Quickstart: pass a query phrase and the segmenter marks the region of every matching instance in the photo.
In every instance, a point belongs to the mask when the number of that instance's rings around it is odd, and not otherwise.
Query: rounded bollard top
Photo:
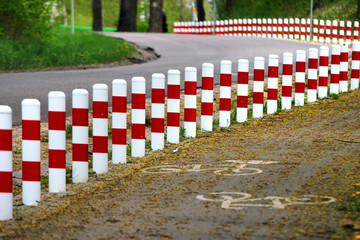
[[[279,56],[275,54],[271,54],[268,56],[269,60],[269,66],[273,66],[278,67],[279,63]]]
[[[299,62],[305,62],[306,60],[306,51],[304,50],[297,50],[296,53],[296,61]]]
[[[348,45],[344,44],[345,45],[341,45],[340,51],[343,53],[344,52],[348,53]]]
[[[144,77],[136,76],[132,78],[132,82],[145,82],[145,78]]]
[[[145,94],[146,92],[146,88],[145,83],[146,81],[144,77],[133,77],[132,80],[132,93],[139,94]]]
[[[202,76],[205,77],[213,77],[214,75],[214,65],[211,63],[203,63],[202,66]]]
[[[247,59],[239,59],[238,62],[238,72],[248,72],[249,70],[249,60]]]
[[[332,45],[332,55],[340,55],[340,45],[336,44],[337,45]]]
[[[175,69],[172,69],[168,70],[168,76],[173,75],[180,75],[181,74],[179,70]]]
[[[289,52],[285,52],[284,54],[283,52],[283,64],[293,64],[293,53]]]
[[[8,106],[4,105],[0,105],[0,129],[4,129],[11,130],[12,128],[12,109]]]
[[[165,75],[161,73],[155,73],[153,74],[152,75],[152,88],[163,89],[165,89]]]
[[[127,85],[127,81],[123,79],[115,79],[112,81],[112,85],[125,85],[126,86]]]
[[[320,49],[320,56],[328,56],[329,54],[329,47],[327,46],[321,46]]]
[[[74,89],[72,92],[73,95],[77,95],[88,96],[88,91],[85,89]]]
[[[197,72],[197,69],[194,67],[186,67],[185,70],[185,72]]]
[[[319,50],[316,48],[310,48],[309,51],[309,58],[313,59],[314,58],[318,59],[316,58],[318,58],[318,54]]]
[[[21,104],[22,106],[22,119],[25,120],[40,120],[40,104],[39,100],[35,99],[24,99]]]
[[[51,91],[50,93],[49,91],[48,97],[51,98],[61,98],[61,99],[65,98],[65,93],[61,91]]]
[[[40,106],[40,104],[39,100],[35,99],[23,99],[21,104],[23,105],[21,106],[32,106],[30,107],[34,106],[35,107]]]
[[[227,74],[231,74],[232,64],[233,63],[229,60],[222,60],[221,63],[220,69],[220,73]]]
[[[0,114],[5,115],[7,115],[12,114],[12,110],[9,106],[5,105],[0,105]]]
[[[93,85],[93,90],[107,90],[108,88],[108,86],[106,84],[102,83],[97,83]]]

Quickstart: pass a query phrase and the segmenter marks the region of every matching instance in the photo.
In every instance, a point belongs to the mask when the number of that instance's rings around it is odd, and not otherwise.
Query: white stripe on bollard
[[[213,92],[214,80],[213,82],[214,74],[214,65],[210,63],[203,63],[202,66],[202,82],[201,103],[201,131],[212,131],[213,129]]]
[[[329,54],[329,48],[326,46],[321,46],[320,49],[319,69],[319,80],[318,93],[318,97],[321,99],[327,97],[328,81],[328,74]]]
[[[330,88],[330,94],[338,94],[339,92],[339,84],[340,66],[340,45],[334,45],[332,46],[331,65],[331,69]]]
[[[131,157],[141,157],[145,156],[145,99],[145,95],[146,91],[145,82],[146,82],[144,77],[132,77],[132,98],[131,121],[132,126],[131,133]]]
[[[274,114],[277,110],[278,87],[278,74],[279,60],[279,56],[275,54],[271,54],[269,55],[268,74],[268,82],[267,103],[267,114]]]
[[[289,29],[289,21],[286,17],[284,20],[284,25],[283,32],[284,30],[283,37],[284,39],[288,39]]]
[[[295,32],[294,30],[295,34],[295,38],[296,40],[300,39],[300,20],[299,18],[295,18]]]
[[[88,91],[84,89],[74,89],[72,92],[72,177],[73,183],[86,182],[88,181]]]
[[[352,31],[351,30],[352,26],[352,22],[351,21],[347,21],[346,26],[347,24],[346,29],[346,44],[349,45],[351,44]]]
[[[41,190],[40,177],[41,169],[40,162],[41,158],[40,153],[40,102],[36,99],[24,99],[22,102],[22,171],[22,181],[22,199],[24,205],[38,205],[41,200]]]
[[[220,96],[219,117],[219,126],[222,127],[228,127],[230,126],[231,106],[231,83],[232,77],[231,72],[232,66],[232,62],[228,60],[223,60],[221,61],[220,72]]]
[[[326,43],[330,43],[331,41],[331,22],[330,20],[326,20],[326,30],[325,34],[326,32],[326,37],[325,39]]]
[[[314,42],[318,42],[318,36],[319,28],[318,30],[319,23],[318,19],[314,19],[313,24],[313,40]]]
[[[49,192],[53,193],[56,192],[66,192],[66,132],[65,134],[66,126],[66,112],[65,95],[63,92],[53,91],[48,94],[48,112],[49,134],[48,132],[49,138],[48,142],[49,154]]]
[[[13,218],[13,200],[12,167],[12,109],[8,106],[0,105],[0,159],[0,180],[0,221],[9,220]]]
[[[345,25],[344,21],[340,21],[339,26],[340,24],[339,35],[339,44],[342,44],[340,45],[344,44],[345,40]]]
[[[319,33],[319,41],[320,43],[324,43],[324,39],[326,38],[324,38],[325,28],[325,22],[324,20],[320,20]]]
[[[293,18],[289,18],[289,37],[290,39],[294,39],[294,20]]]
[[[99,174],[108,173],[108,86],[105,84],[94,84],[93,87],[93,171]]]
[[[278,21],[278,38],[282,39],[283,37],[283,19],[279,18]]]
[[[248,90],[249,68],[249,61],[246,59],[239,59],[238,62],[238,66],[237,87],[237,115],[236,113],[237,118],[237,122],[243,122],[247,121],[248,107]]]
[[[264,92],[264,67],[265,61],[264,57],[255,57],[254,60],[254,70],[253,101],[253,118],[259,118],[263,117],[263,112]]]
[[[154,73],[152,76],[152,95],[151,112],[151,150],[164,150],[164,127],[165,105],[165,75],[161,73]]]
[[[341,45],[341,47],[340,52],[341,50],[340,57],[340,70],[339,87],[339,91],[342,92],[347,92],[348,90],[348,65],[349,67],[348,60],[348,46],[346,45]]]
[[[318,72],[318,54],[319,50],[316,48],[310,48],[309,50],[308,69],[308,82],[307,97],[307,101],[310,102],[315,102],[317,98],[317,92]]]
[[[306,57],[306,52],[303,50],[298,50],[296,53],[296,66],[295,85],[295,106],[304,106],[304,97],[305,87],[305,69],[306,63],[305,65]]]
[[[293,76],[292,78],[293,68],[293,54],[289,52],[285,52],[283,55],[283,59],[282,80],[282,91],[281,106],[282,110],[287,109],[291,109],[292,91],[292,82]]]
[[[338,22],[337,20],[333,20],[332,25],[332,42],[333,44],[337,44],[338,42],[338,32],[337,30],[338,26]]]
[[[301,25],[300,30],[301,40],[305,40],[306,38],[305,34],[306,32],[306,22],[305,18],[301,18]]]
[[[112,82],[112,143],[112,164],[126,164],[127,154],[127,93],[127,84],[126,80],[122,79],[114,79]]]

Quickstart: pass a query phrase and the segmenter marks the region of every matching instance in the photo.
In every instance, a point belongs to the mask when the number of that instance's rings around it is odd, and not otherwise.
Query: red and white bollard
[[[272,20],[272,34],[273,38],[277,38],[277,20],[278,19],[274,18]]]
[[[352,46],[352,55],[351,74],[351,78],[350,89],[353,90],[359,89],[359,78],[360,60],[360,42],[356,41],[355,41]]]
[[[12,164],[12,109],[8,106],[0,105],[0,159],[0,180],[0,221],[9,220],[13,218],[13,201]]]
[[[270,38],[272,37],[272,19],[268,18],[267,21],[267,37]]]
[[[340,45],[344,44],[345,40],[344,38],[345,34],[345,25],[344,21],[340,21],[339,26],[340,26],[339,29],[339,44],[342,44]]]
[[[301,37],[300,38],[301,40],[305,40],[306,39],[305,35],[306,31],[306,20],[303,18],[301,18],[301,22],[300,33]]]
[[[239,36],[238,19],[234,19],[233,22],[234,23],[233,28],[233,35],[235,36]]]
[[[40,181],[41,167],[40,163],[41,159],[40,154],[40,102],[36,99],[24,99],[22,102],[22,175],[22,198],[24,205],[38,205],[41,200],[40,192],[41,194],[41,186]]]
[[[105,84],[94,84],[93,87],[93,171],[98,174],[102,174],[108,172],[108,86]]]
[[[332,42],[331,41],[331,22],[330,20],[326,20],[326,33],[325,31],[326,35],[325,42],[328,43]]]
[[[288,39],[289,29],[289,21],[286,17],[284,20],[284,25],[283,32],[284,30],[283,37],[284,39]]]
[[[340,66],[340,45],[334,45],[332,46],[331,65],[331,70],[330,89],[330,94],[338,94],[339,92],[339,84]]]
[[[285,52],[283,55],[283,59],[282,80],[282,97],[281,102],[282,110],[287,109],[291,109],[292,91],[292,82],[293,76],[292,78],[293,68],[293,54],[289,52]]]
[[[321,46],[320,49],[319,68],[319,80],[318,93],[318,97],[321,99],[327,97],[328,81],[328,74],[329,54],[329,48],[326,46]]]
[[[215,31],[216,35],[220,35],[220,21],[218,20],[216,20],[216,26]]]
[[[221,61],[220,72],[220,96],[219,117],[219,126],[222,127],[228,127],[230,126],[231,106],[231,83],[232,77],[231,72],[232,66],[232,62],[228,60],[223,60]]]
[[[283,19],[279,18],[278,21],[278,38],[282,39],[283,37]]]
[[[294,20],[293,18],[289,18],[289,37],[290,39],[294,39]]]
[[[72,177],[73,183],[86,182],[88,181],[88,138],[89,134],[88,127],[89,123],[88,118],[89,113],[88,98],[88,91],[84,89],[74,89],[72,92]]]
[[[299,18],[295,18],[295,32],[294,30],[295,34],[295,38],[296,40],[300,39],[300,20]]]
[[[168,70],[168,87],[167,92],[168,90],[167,99],[167,142],[176,144],[179,143],[180,125],[180,70]]]
[[[252,21],[252,36],[257,36],[257,19],[253,18]]]
[[[49,192],[53,193],[56,192],[66,192],[66,132],[65,134],[66,126],[66,114],[65,93],[57,91],[53,91],[48,94],[48,122],[49,134],[48,132],[49,140],[48,144],[49,152]]]
[[[274,54],[270,54],[269,56],[268,75],[268,82],[267,103],[267,114],[273,114],[277,111],[277,107],[278,87],[278,74],[279,60],[279,56]]]
[[[152,76],[152,95],[151,112],[151,150],[164,150],[164,127],[165,105],[165,75],[161,73],[154,73]]]
[[[145,77],[132,77],[132,98],[131,121],[132,125],[131,134],[131,157],[144,157],[145,155],[145,97],[146,90],[145,81]]]
[[[296,66],[295,85],[295,106],[304,106],[304,102],[305,82],[305,69],[306,63],[305,65],[306,57],[306,52],[303,50],[297,50],[296,55]]]
[[[243,20],[242,19],[238,19],[238,36],[243,36]]]
[[[311,41],[310,37],[311,27],[311,21],[308,17],[307,19],[307,23],[306,32],[306,37],[307,41]]]
[[[224,20],[220,20],[220,35],[224,35],[225,33],[225,24]]]
[[[318,26],[319,22],[318,19],[314,19],[313,24],[313,40],[314,42],[318,42],[318,30],[319,32]]]
[[[210,63],[203,63],[202,66],[202,82],[201,103],[201,130],[204,131],[212,131],[213,127],[213,101],[214,71],[214,65]]]
[[[332,42],[333,44],[337,44],[338,40],[337,41],[338,35],[338,30],[337,32],[338,24],[337,20],[333,20],[332,25]]]
[[[246,59],[239,59],[238,62],[237,91],[237,122],[246,122],[247,120],[248,106],[248,90],[249,68],[249,61]]]
[[[196,137],[196,122],[197,92],[197,69],[193,67],[186,67],[185,69],[184,86],[184,122],[185,136],[188,137]],[[179,82],[180,84],[180,80],[179,78]]]
[[[339,91],[342,92],[347,92],[348,90],[348,46],[346,45],[341,45],[340,52],[340,70],[339,87]]]
[[[229,36],[233,36],[233,21],[231,18],[229,21]]]
[[[346,29],[346,44],[349,45],[351,44],[352,31],[351,30],[352,26],[352,22],[351,21],[347,21],[346,26],[347,24]]]
[[[252,36],[252,20],[251,19],[247,19],[247,36]]]
[[[127,93],[127,84],[126,80],[122,79],[114,79],[112,82],[112,164],[126,164],[127,154]]]
[[[229,21],[228,20],[224,20],[224,35],[227,36],[229,35]]]
[[[317,92],[318,72],[318,54],[319,50],[316,48],[310,48],[309,50],[308,69],[308,81],[307,98],[307,102],[315,102],[317,99]]]
[[[242,26],[242,36],[247,36],[247,19],[243,19],[242,22],[243,23]]]
[[[266,37],[267,33],[267,25],[266,20],[264,17],[262,20],[262,37]]]
[[[262,35],[262,21],[259,17],[257,20],[257,37],[261,37]]]
[[[326,38],[324,38],[325,28],[325,22],[324,20],[320,20],[319,35],[319,41],[320,43],[324,43],[324,39]]]
[[[253,118],[259,118],[263,117],[263,113],[264,93],[264,69],[265,61],[264,57],[255,57],[254,60],[254,71],[253,92]]]
[[[359,39],[359,23],[358,21],[354,21],[353,39],[354,41],[358,41]]]

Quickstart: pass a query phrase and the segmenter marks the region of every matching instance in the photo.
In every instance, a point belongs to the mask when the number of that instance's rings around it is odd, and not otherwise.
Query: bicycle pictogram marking
[[[212,202],[220,202],[222,208],[227,209],[241,210],[242,209],[252,207],[259,207],[275,209],[285,209],[285,207],[293,205],[309,205],[328,204],[336,201],[336,199],[332,197],[328,196],[306,195],[296,196],[283,197],[275,196],[270,196],[262,198],[252,198],[252,195],[247,193],[241,192],[219,192],[217,193],[211,193],[207,195],[209,196],[199,195],[196,197],[198,200]]]
[[[261,169],[248,167],[248,165],[259,165],[276,164],[280,162],[276,161],[252,160],[225,160],[224,163],[218,165],[204,164],[194,164],[182,166],[180,165],[165,165],[146,168],[141,171],[147,173],[158,174],[181,173],[187,172],[189,173],[204,172],[208,171],[218,175],[231,176],[242,176],[258,174],[263,172]]]

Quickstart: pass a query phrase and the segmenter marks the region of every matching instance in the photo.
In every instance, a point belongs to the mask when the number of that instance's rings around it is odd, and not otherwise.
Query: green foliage
[[[66,137],[67,139],[71,139],[72,137],[72,124],[67,124],[66,127]]]
[[[148,22],[144,21],[138,21],[137,24],[137,32],[147,32],[148,30]]]
[[[0,1],[0,38],[8,38],[19,41],[23,42],[31,40],[43,39],[49,36],[51,27],[50,22],[50,6],[52,2],[51,0],[16,0],[6,1],[2,0],[4,1]]]
[[[113,62],[123,59],[135,52],[134,48],[125,41],[108,37],[87,31],[77,31],[75,35],[72,35],[70,30],[57,28],[53,30],[53,36],[51,41],[32,41],[25,44],[17,41],[12,41],[7,38],[0,38],[0,65],[0,69],[5,70],[21,69],[42,68],[57,66],[67,66],[83,64],[91,64]]]

